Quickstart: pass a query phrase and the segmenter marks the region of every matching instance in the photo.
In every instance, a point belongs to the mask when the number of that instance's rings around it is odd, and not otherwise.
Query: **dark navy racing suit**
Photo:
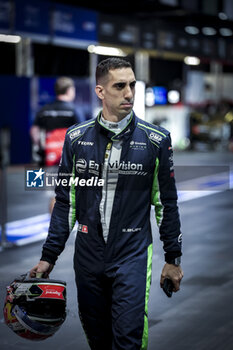
[[[68,181],[71,173],[73,178],[69,186],[58,185],[56,189],[56,203],[52,214],[48,237],[43,247],[42,259],[54,264],[64,247],[67,239],[77,219],[78,227],[75,246],[74,265],[78,291],[79,313],[91,349],[114,350],[146,349],[148,336],[148,312],[147,307],[151,280],[152,258],[152,240],[150,220],[151,203],[155,206],[156,218],[158,224],[167,262],[181,255],[181,241],[180,224],[177,203],[177,194],[175,184],[170,136],[168,131],[139,119],[132,112],[127,126],[118,135],[99,124],[100,114],[97,118],[69,128],[66,135],[61,163],[59,167],[59,179]],[[108,168],[117,170],[117,183],[115,187],[108,236],[103,236],[103,226],[101,220],[101,202],[106,188],[101,179],[107,181],[105,169],[106,160],[114,142],[119,141],[121,145],[120,160],[114,164],[108,164]],[[75,179],[79,181],[77,186]]]

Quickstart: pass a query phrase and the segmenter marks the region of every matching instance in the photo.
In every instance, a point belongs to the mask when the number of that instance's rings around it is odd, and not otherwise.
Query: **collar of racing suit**
[[[106,128],[112,131],[116,134],[120,133],[127,125],[129,123],[131,115],[131,113],[128,114],[128,115],[123,118],[123,119],[118,122],[112,122],[108,120],[104,119],[103,114],[101,114],[101,116],[99,120],[100,124]]]
[[[96,119],[96,126],[99,131],[113,141],[119,140],[122,139],[126,139],[130,137],[134,130],[136,126],[136,119],[135,115],[133,111],[130,114],[129,119],[125,126],[120,132],[116,134],[114,131],[110,130],[101,123],[101,120],[102,110],[98,115]]]

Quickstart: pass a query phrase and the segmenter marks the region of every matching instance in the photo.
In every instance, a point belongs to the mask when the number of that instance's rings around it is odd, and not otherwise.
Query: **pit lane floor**
[[[154,242],[153,277],[149,302],[149,343],[148,350],[165,350],[169,348],[173,350],[185,350],[190,349],[197,350],[232,350],[233,336],[232,328],[233,324],[233,305],[232,301],[233,279],[233,261],[232,257],[233,237],[232,233],[233,221],[233,190],[227,190],[222,192],[183,202],[179,204],[184,238],[184,243],[182,263],[184,274],[181,290],[170,299],[165,296],[159,285],[160,274],[164,263],[163,256],[162,244],[159,240],[158,232],[152,210],[151,214]],[[60,330],[52,337],[42,342],[33,342],[18,338],[4,323],[2,314],[0,314],[0,349],[32,349],[37,350],[45,348],[89,350],[78,316],[72,257],[73,251],[74,233],[69,239],[65,250],[58,261],[50,277],[67,280],[68,300],[67,307],[68,311],[67,318]],[[15,277],[27,271],[39,261],[42,242],[4,250],[0,254],[0,301],[3,307],[5,295],[5,286],[11,282]],[[26,212],[29,207],[29,202],[18,208],[21,214]],[[32,207],[33,215],[43,214],[44,206],[41,212]],[[181,154],[179,159],[181,163],[190,159]],[[226,155],[225,164],[233,158]],[[205,155],[201,155],[204,164],[206,164]],[[194,156],[191,164],[195,162]],[[37,202],[36,207],[40,207]]]

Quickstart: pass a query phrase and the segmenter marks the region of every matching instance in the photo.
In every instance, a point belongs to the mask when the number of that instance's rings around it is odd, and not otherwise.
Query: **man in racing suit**
[[[147,349],[148,331],[148,300],[151,281],[152,257],[152,239],[150,221],[150,212],[151,204],[155,205],[156,217],[164,247],[166,262],[163,269],[160,282],[162,287],[165,278],[172,279],[174,291],[178,291],[183,274],[181,267],[176,264],[177,258],[181,256],[181,235],[172,157],[172,150],[169,132],[163,128],[152,125],[138,118],[132,110],[134,99],[136,79],[129,62],[116,58],[110,58],[99,63],[96,72],[97,83],[96,92],[103,105],[103,109],[95,119],[71,127],[67,130],[59,172],[60,185],[56,187],[56,202],[52,215],[48,237],[43,247],[41,260],[31,271],[31,277],[41,271],[47,277],[52,269],[58,256],[64,248],[67,239],[77,219],[78,227],[75,245],[74,266],[76,277],[80,318],[91,349],[100,350],[126,350]]]

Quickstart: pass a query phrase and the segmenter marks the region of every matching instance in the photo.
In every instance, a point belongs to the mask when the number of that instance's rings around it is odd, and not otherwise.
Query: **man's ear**
[[[104,98],[104,87],[101,85],[96,85],[95,90],[96,93],[99,99],[100,98],[102,101]]]

